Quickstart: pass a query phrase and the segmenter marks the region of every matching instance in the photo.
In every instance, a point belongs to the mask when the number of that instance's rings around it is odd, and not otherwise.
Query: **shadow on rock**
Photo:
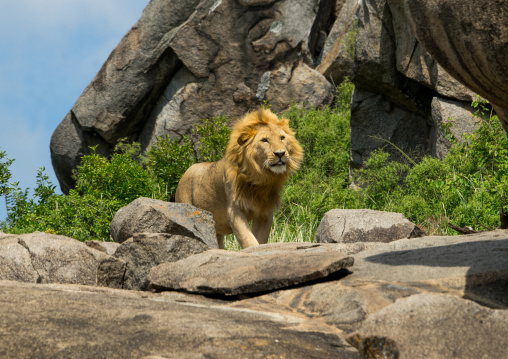
[[[495,231],[477,236],[431,237],[415,240],[413,244],[405,240],[400,246],[393,251],[370,255],[371,251],[367,252],[360,270],[370,277],[378,276],[385,280],[394,280],[414,284],[421,287],[427,285],[442,289],[463,290],[463,297],[487,306],[497,308],[506,308],[508,304],[508,234],[500,231]],[[377,269],[368,267],[383,266]]]

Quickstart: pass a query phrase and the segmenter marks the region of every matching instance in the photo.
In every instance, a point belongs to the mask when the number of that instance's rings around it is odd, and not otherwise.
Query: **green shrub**
[[[129,203],[139,197],[149,197],[152,195],[155,183],[153,179],[139,161],[140,152],[138,143],[130,144],[121,142],[116,147],[114,152],[109,159],[102,157],[95,152],[96,147],[92,147],[92,154],[83,157],[74,174],[76,181],[76,186],[75,188],[78,193],[100,199],[116,200],[121,203]]]
[[[202,121],[202,125],[196,126],[193,129],[193,133],[196,138],[197,148],[197,162],[214,162],[220,160],[225,155],[225,151],[229,140],[230,132],[231,132],[228,126],[228,119],[225,117],[219,116],[212,119],[206,119]]]
[[[18,183],[7,184],[10,178],[9,166],[13,160],[0,162],[0,195],[6,195],[8,217],[0,226],[2,230],[12,233],[22,233],[41,231],[69,236],[83,241],[91,239],[110,240],[109,226],[114,214],[122,207],[139,197],[150,197],[167,200],[173,195],[180,177],[190,165],[201,159],[213,160],[223,153],[229,132],[226,126],[226,119],[220,117],[210,120],[205,120],[202,125],[194,126],[193,133],[202,137],[201,142],[197,136],[194,144],[185,136],[182,145],[168,137],[159,138],[154,146],[145,154],[140,154],[140,147],[138,143],[129,144],[121,142],[117,145],[112,156],[108,159],[99,156],[92,147],[92,154],[83,157],[74,174],[76,181],[76,187],[70,190],[68,195],[55,195],[55,186],[48,182],[48,178],[44,173],[44,167],[37,172],[37,185],[31,197],[29,189],[21,190]],[[5,153],[0,152],[0,160],[5,157]]]
[[[227,126],[227,119],[221,116],[211,119],[203,120],[201,125],[194,126],[192,132],[194,140],[193,142],[189,136],[183,136],[180,142],[170,138],[169,136],[159,137],[154,145],[149,150],[146,156],[147,166],[148,171],[152,174],[158,184],[157,190],[161,199],[169,200],[173,197],[180,179],[186,170],[193,164],[199,162],[211,162],[216,161],[223,157],[229,138],[230,130]]]
[[[13,164],[14,160],[6,158],[6,153],[4,151],[0,151],[0,196],[5,195],[9,192],[10,188],[9,183],[10,178],[11,180],[11,173],[9,167]],[[4,160],[5,157],[6,159]]]
[[[158,197],[165,200],[170,200],[176,191],[179,180],[183,174],[192,164],[197,162],[194,147],[188,136],[183,136],[181,143],[167,136],[157,138],[155,145],[150,148],[146,157],[148,171],[153,175],[157,182],[157,189]]]

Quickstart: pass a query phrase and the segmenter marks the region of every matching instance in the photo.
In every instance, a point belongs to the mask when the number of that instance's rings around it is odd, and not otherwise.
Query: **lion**
[[[248,113],[235,124],[232,130],[225,156],[217,162],[199,163],[193,165],[183,174],[176,191],[175,202],[188,203],[212,213],[215,224],[219,248],[224,248],[224,236],[233,232],[243,249],[244,248],[267,243],[272,224],[274,211],[280,204],[281,191],[290,174],[298,169],[303,158],[303,150],[296,139],[287,119],[278,119],[274,113],[267,109],[261,109]],[[252,220],[252,229],[248,226]]]

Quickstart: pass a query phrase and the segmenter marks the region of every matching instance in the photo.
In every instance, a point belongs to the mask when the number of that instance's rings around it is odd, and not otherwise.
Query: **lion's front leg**
[[[259,244],[249,227],[249,222],[247,217],[239,207],[231,203],[227,210],[227,214],[229,222],[235,236],[242,247],[243,248],[254,246]]]
[[[259,244],[266,244],[268,241],[271,228],[273,220],[273,213],[269,213],[267,217],[259,217],[254,219],[252,223],[252,232]]]

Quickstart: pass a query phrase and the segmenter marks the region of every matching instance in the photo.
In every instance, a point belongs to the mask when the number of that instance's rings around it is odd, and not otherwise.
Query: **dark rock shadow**
[[[276,289],[264,291],[255,292],[233,295],[202,293],[193,293],[182,290],[174,290],[177,292],[185,293],[191,295],[202,296],[210,299],[219,300],[225,302],[235,302],[241,300],[253,298],[265,295],[270,293],[300,288],[326,282],[337,281],[353,273],[348,268],[343,268],[325,277],[308,281]],[[151,284],[149,286],[149,290],[155,293],[170,291],[166,288],[159,288]]]
[[[482,305],[494,308],[508,308],[508,238],[497,240],[482,240],[446,245],[442,245],[424,248],[401,250],[375,255],[365,258],[366,261],[393,266],[401,266],[405,265],[433,267],[469,267],[467,272],[464,298],[470,299]]]

